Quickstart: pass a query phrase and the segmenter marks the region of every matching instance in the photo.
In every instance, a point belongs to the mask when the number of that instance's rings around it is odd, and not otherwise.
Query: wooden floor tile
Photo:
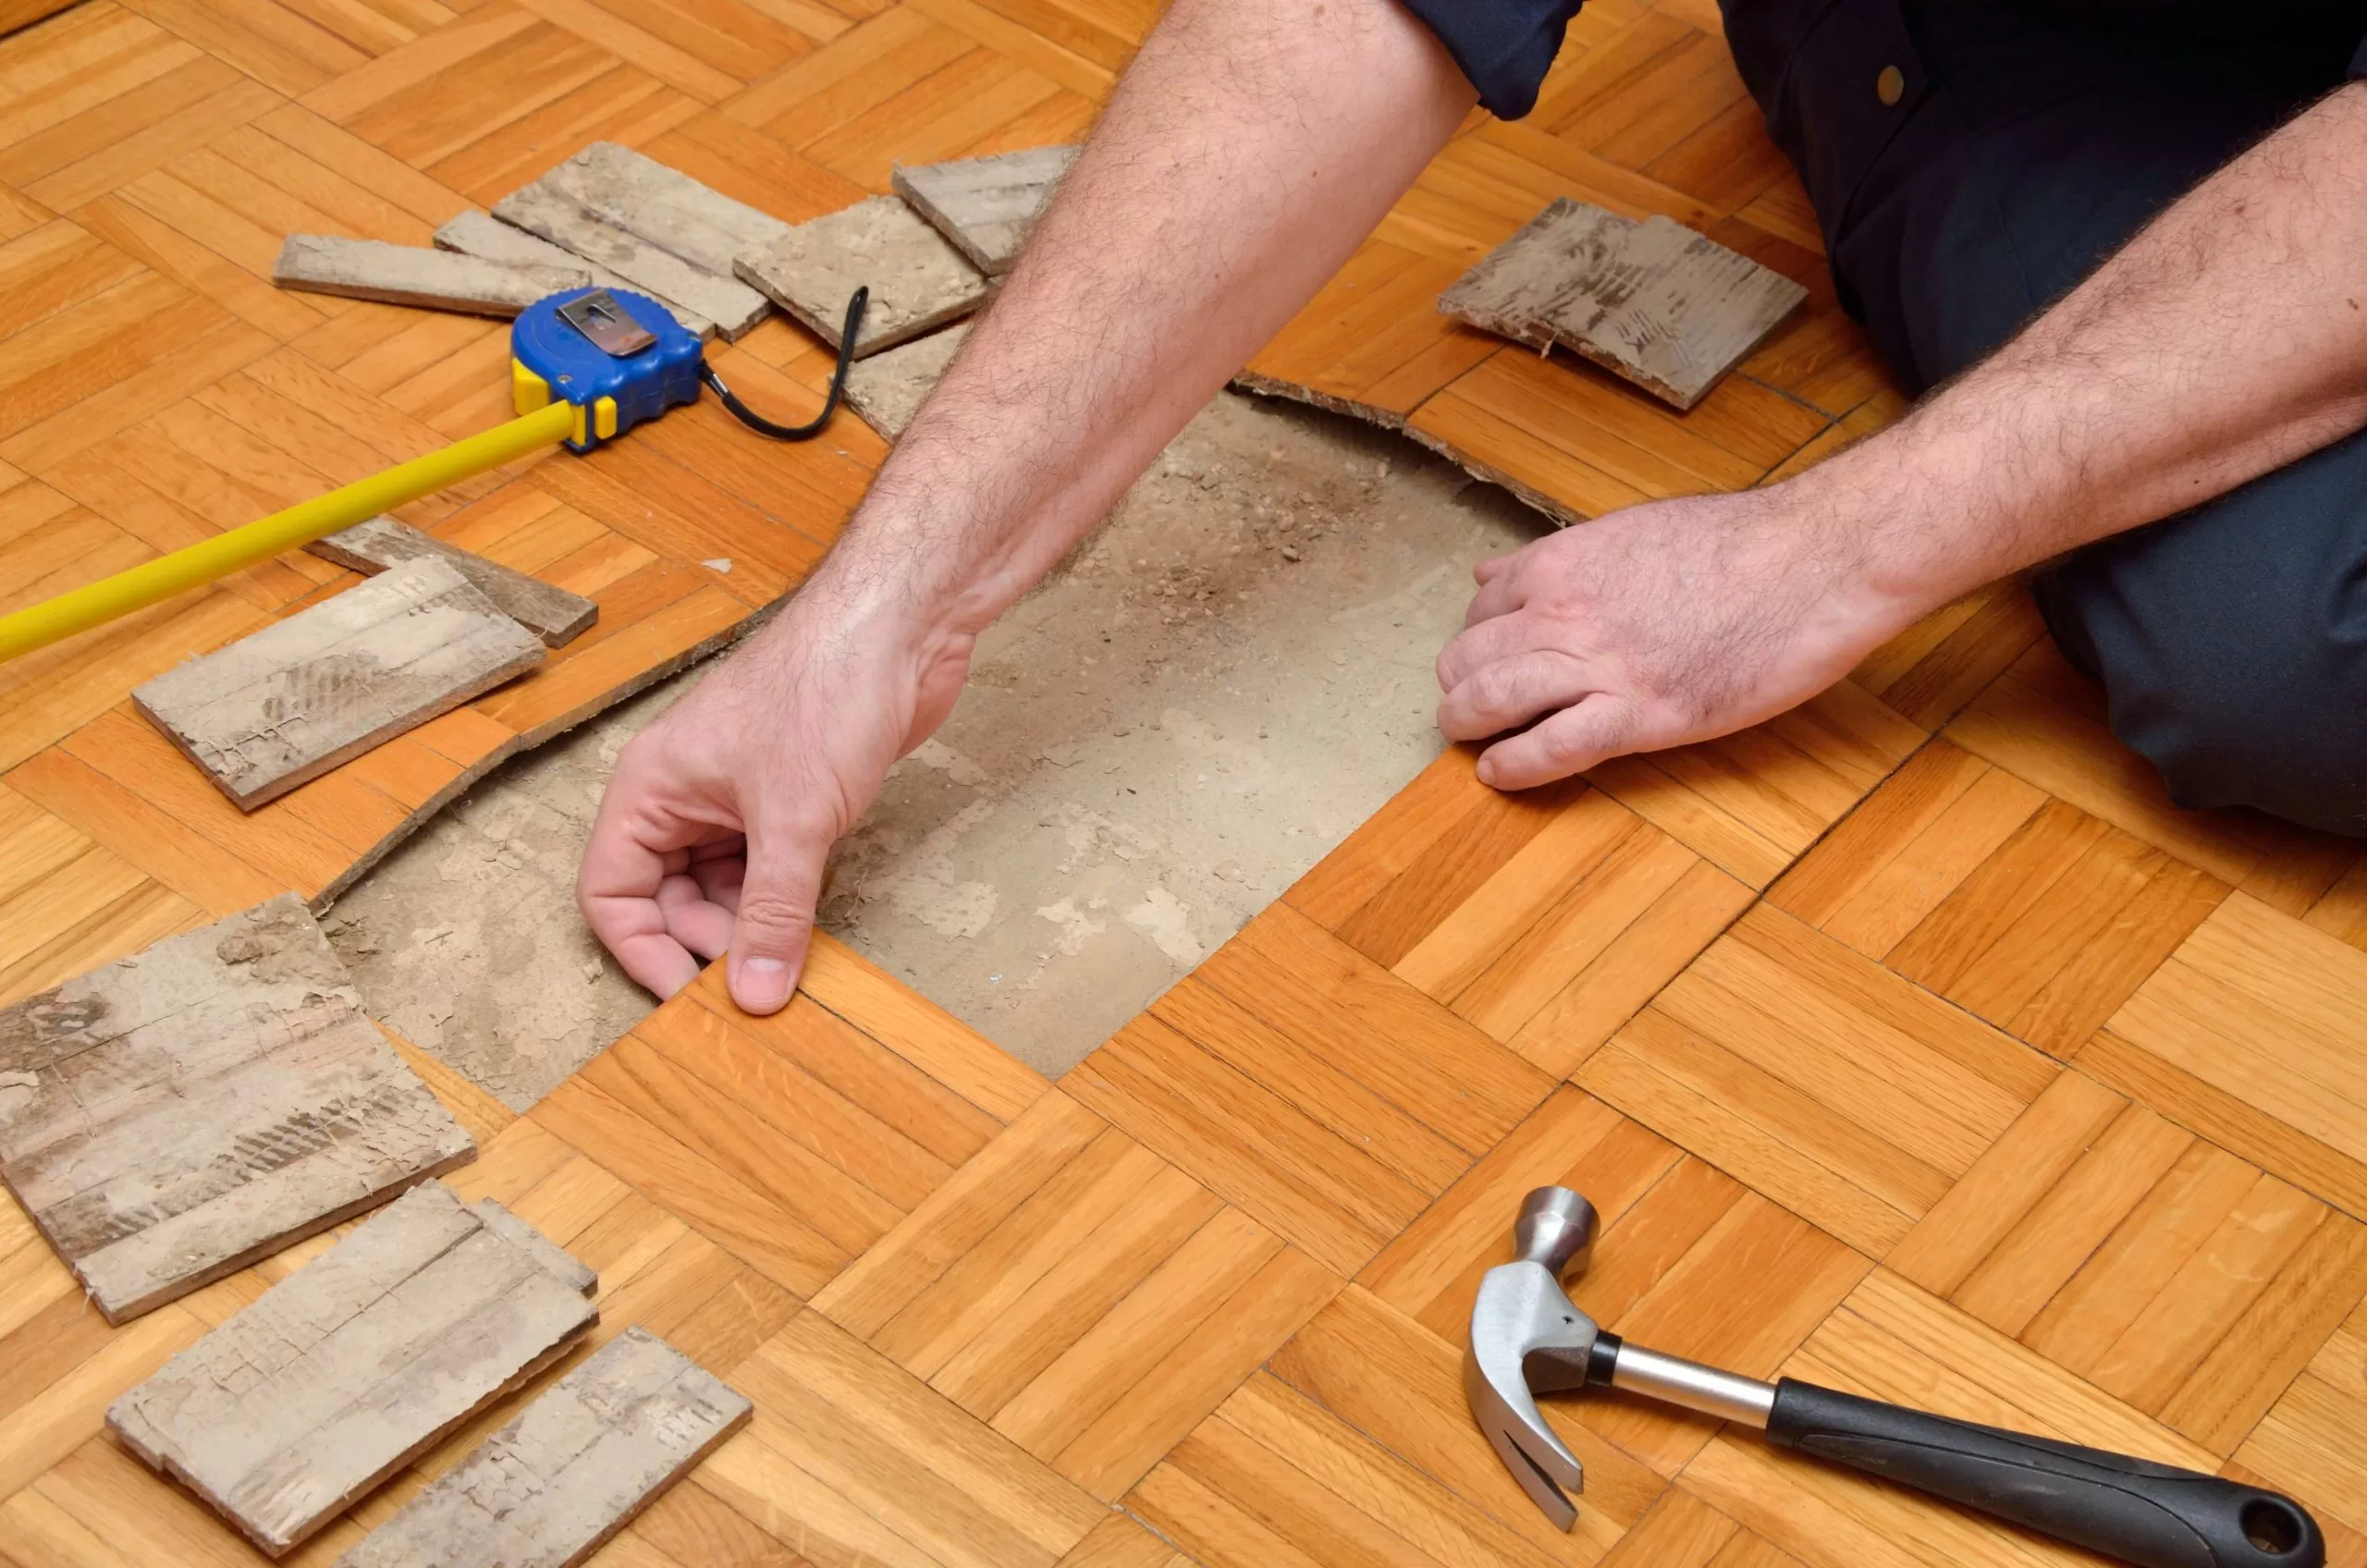
[[[1432,258],[1378,239],[1366,242],[1325,288],[1246,365],[1241,379],[1254,389],[1301,398],[1393,427],[1436,392],[1502,347],[1500,342],[1434,310],[1434,300],[1464,270],[1458,263]]]
[[[1609,1568],[1792,1568],[1797,1561],[1686,1490],[1674,1488],[1664,1494],[1605,1560]]]
[[[1469,1419],[1457,1350],[1354,1287],[1331,1305],[1171,1454],[1129,1497],[1128,1505],[1211,1568],[1301,1561],[1325,1564],[1483,1562],[1526,1564],[1596,1562],[1662,1489],[1659,1477],[1587,1431],[1564,1427],[1587,1469],[1588,1486],[1575,1533],[1559,1532],[1527,1501]]]
[[[2349,1531],[2353,1550],[2367,1531],[2367,1506],[2362,1506],[2367,1472],[2361,1458],[2367,1455],[2367,1308],[2361,1308],[2322,1347],[2307,1369],[2261,1423],[2236,1455],[2238,1464],[2272,1486],[2286,1488],[2336,1526],[2329,1534]],[[2342,1543],[2337,1543],[2333,1561],[2343,1561]]]
[[[1337,1277],[1062,1094],[1048,1095],[815,1299],[814,1305],[963,1408],[1094,1494],[1114,1501],[1341,1287]]]
[[[1103,1506],[818,1314],[809,1309],[740,1366],[731,1380],[757,1404],[755,1421],[701,1470],[698,1483],[772,1536],[820,1562],[865,1561],[966,1568],[1050,1568],[1104,1519]]]
[[[1786,715],[1720,740],[1618,759],[1590,772],[1589,781],[1722,870],[1754,888],[1765,887],[1920,745],[1925,732],[1846,680]]]
[[[535,1121],[801,1298],[813,1293],[891,1228],[1000,1126],[994,1117],[807,998],[766,1021],[714,1011],[698,991],[679,997],[533,1111]]]
[[[1061,1568],[1193,1568],[1189,1560],[1130,1516],[1115,1513],[1105,1519],[1061,1560]]]
[[[2109,734],[2101,686],[2072,670],[2051,642],[2041,641],[1943,731],[1947,740],[2055,796],[2236,887],[2248,887],[2299,914],[2324,886],[2319,881],[2297,909],[2286,891],[2293,874],[2329,864],[2324,838],[2247,809],[2193,813],[2173,806],[2157,769]],[[2349,864],[2347,852],[2331,866]]]
[[[1763,905],[1748,914],[1579,1071],[1579,1084],[1873,1257],[1886,1255],[2054,1080],[2059,1069],[2042,1054],[1997,1033],[1811,928]]]
[[[1938,610],[1874,651],[1853,673],[1852,680],[1899,714],[1928,729],[1942,726],[2046,634],[2035,606],[2022,584],[2008,582],[1985,588]],[[1854,415],[1834,429],[1850,426]]]
[[[2229,896],[2145,982],[2075,1059],[2086,1071],[2201,1134],[2355,1216],[2367,1215],[2367,1076],[2362,1076],[2360,1045],[2367,1031],[2367,954],[2239,892]]]
[[[1547,1092],[1544,1074],[1283,905],[1263,915],[1192,978],[1077,1067],[1062,1084],[1079,1099],[1337,1272],[1352,1272]]]
[[[2059,1057],[2076,1052],[2228,893],[2220,880],[1943,741],[1921,751],[1772,890],[1770,901],[2014,1035]]]
[[[2251,1427],[2367,1290],[2367,1228],[2074,1071],[2059,1078],[1890,1256],[1891,1268],[2222,1455]]]

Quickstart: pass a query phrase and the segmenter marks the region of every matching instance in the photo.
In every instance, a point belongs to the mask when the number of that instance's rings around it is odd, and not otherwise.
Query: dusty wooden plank
[[[961,324],[911,341],[857,362],[851,368],[846,387],[846,403],[881,435],[892,441],[899,437],[952,361],[968,331],[967,324]]]
[[[1062,145],[913,166],[896,165],[891,172],[894,190],[989,277],[1009,271],[1034,224],[1075,158],[1077,147]]]
[[[743,281],[705,271],[595,216],[554,188],[537,181],[505,197],[494,205],[493,216],[541,238],[623,278],[629,285],[681,304],[714,322],[720,336],[734,341],[760,322],[769,310],[766,298]]]
[[[0,1011],[0,1173],[111,1323],[122,1323],[383,1201],[412,1183],[472,1158],[473,1142],[364,1016],[347,973],[298,897],[287,894]]]
[[[1439,297],[1441,312],[1538,348],[1564,346],[1683,409],[1691,409],[1730,370],[1778,327],[1808,296],[1803,287],[1657,214],[1641,223],[1560,196]]]
[[[339,764],[541,664],[545,651],[537,637],[502,613],[448,561],[424,557],[403,564],[215,652],[184,663],[134,690],[134,702],[236,803],[249,812]]]
[[[736,271],[834,349],[839,345],[847,303],[857,288],[869,288],[868,303],[857,337],[856,356],[872,355],[973,313],[987,300],[986,276],[900,200],[880,196],[792,227],[778,245],[737,258]]]
[[[339,1561],[338,1568],[570,1568],[589,1556],[748,1421],[751,1403],[657,1337],[636,1326],[612,1340]]]
[[[613,142],[596,141],[545,176],[541,183],[570,200],[592,215],[711,274],[730,278],[736,256],[777,245],[791,227],[788,223],[725,195],[671,167]]]
[[[275,263],[274,281],[284,288],[403,305],[511,318],[545,296],[591,283],[584,268],[505,263],[461,254],[454,251],[318,235],[292,234],[288,238]]]
[[[574,1277],[554,1275],[545,1249],[515,1245],[486,1199],[472,1209],[439,1182],[414,1188],[116,1401],[106,1416],[117,1436],[152,1466],[179,1477],[272,1556],[282,1556],[494,1399],[564,1353],[599,1317]]]
[[[548,647],[563,646],[597,621],[598,605],[594,601],[453,545],[386,515],[363,521],[306,546],[312,553],[370,576],[429,556],[448,562],[504,615],[534,631]]]
[[[609,269],[476,209],[469,209],[452,217],[436,229],[433,239],[436,246],[466,255],[513,264],[576,267],[585,272],[595,286],[613,288],[631,288],[657,300],[683,326],[706,341],[716,337],[716,323],[688,307],[633,283]]]

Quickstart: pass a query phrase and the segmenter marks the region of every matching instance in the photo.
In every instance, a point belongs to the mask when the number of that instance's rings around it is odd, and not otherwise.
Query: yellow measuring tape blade
[[[574,435],[577,408],[562,400],[320,496],[100,581],[0,618],[0,661],[5,661],[300,546]]]

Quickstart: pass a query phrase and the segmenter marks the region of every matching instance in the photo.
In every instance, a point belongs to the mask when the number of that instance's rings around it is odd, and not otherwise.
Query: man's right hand
[[[973,638],[903,623],[891,614],[850,610],[819,582],[621,750],[578,875],[578,902],[589,925],[634,980],[664,998],[691,982],[705,961],[729,949],[730,995],[749,1013],[772,1013],[787,1004],[803,963],[828,850],[871,802],[893,761],[931,734],[950,710],[968,668]]]

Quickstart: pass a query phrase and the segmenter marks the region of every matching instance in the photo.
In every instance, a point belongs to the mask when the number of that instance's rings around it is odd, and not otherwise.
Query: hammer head
[[[1597,1213],[1586,1197],[1567,1188],[1542,1187],[1527,1194],[1515,1230],[1518,1256],[1486,1272],[1474,1303],[1465,1369],[1467,1399],[1478,1421],[1507,1469],[1541,1510],[1564,1530],[1573,1527],[1577,1514],[1570,1497],[1583,1489],[1583,1465],[1546,1424],[1533,1392],[1580,1386],[1598,1335],[1598,1325],[1571,1301],[1560,1281],[1564,1269],[1584,1259],[1597,1231]]]

